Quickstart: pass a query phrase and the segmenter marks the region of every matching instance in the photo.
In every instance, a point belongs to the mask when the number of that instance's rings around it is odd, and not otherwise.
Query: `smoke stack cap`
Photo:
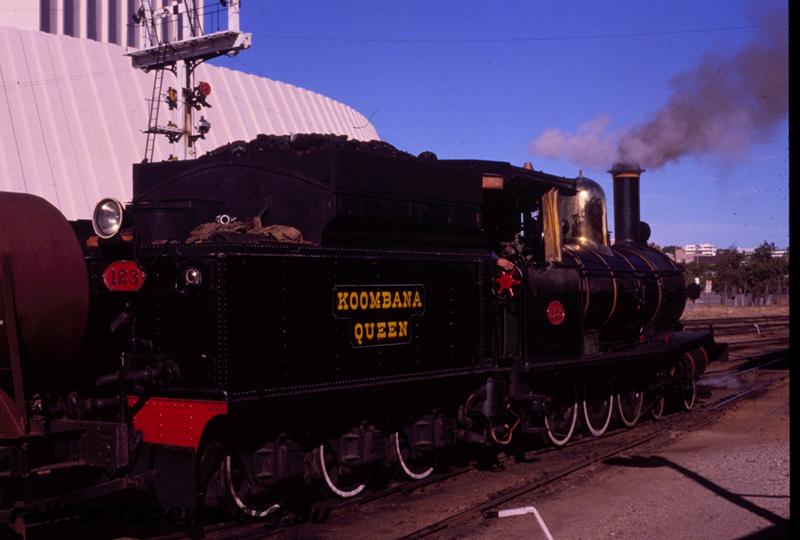
[[[639,177],[645,170],[635,163],[616,163],[608,172],[614,176],[623,178],[628,177]]]

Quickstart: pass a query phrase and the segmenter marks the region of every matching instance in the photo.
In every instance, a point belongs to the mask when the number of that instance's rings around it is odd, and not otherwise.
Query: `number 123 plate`
[[[103,283],[110,291],[137,291],[142,288],[146,277],[145,272],[133,261],[120,260],[112,263],[107,266],[103,273]]]

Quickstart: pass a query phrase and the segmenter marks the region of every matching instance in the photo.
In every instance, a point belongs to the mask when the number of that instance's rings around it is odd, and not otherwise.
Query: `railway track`
[[[740,400],[757,394],[788,375],[780,375],[752,383],[732,392],[723,392],[721,396],[694,409],[688,413],[664,418],[657,422],[651,422],[631,431],[620,434],[618,438],[610,444],[602,438],[594,440],[597,444],[587,445],[572,452],[572,456],[562,465],[541,475],[534,481],[511,491],[499,493],[491,497],[486,501],[479,503],[401,537],[404,540],[430,537],[446,529],[454,529],[459,525],[472,521],[478,516],[488,517],[495,514],[500,506],[533,492],[547,485],[605,460],[646,444],[671,431],[689,428],[696,429],[713,421],[714,413]],[[737,366],[730,371],[736,374],[737,380],[788,360],[788,350],[782,350],[755,357],[745,365]],[[708,380],[704,377],[701,384]],[[710,376],[718,378],[719,374]]]
[[[701,330],[713,327],[716,337],[743,334],[748,334],[754,332],[758,334],[767,333],[774,333],[786,330],[788,332],[789,322],[789,315],[782,315],[778,316],[738,317],[691,319],[681,321],[686,330]]]
[[[716,413],[739,400],[752,396],[785,375],[758,382],[757,375],[762,371],[787,360],[787,349],[783,349],[753,356],[729,363],[722,369],[708,373],[698,381],[699,398],[709,398],[714,388],[713,399],[702,400],[691,412],[661,417],[659,421],[642,422],[633,429],[616,429],[599,438],[585,437],[577,439],[564,450],[547,447],[526,451],[523,462],[509,454],[500,456],[495,464],[497,469],[506,469],[510,479],[499,490],[476,497],[480,502],[469,504],[443,518],[434,520],[403,534],[405,539],[433,537],[440,533],[452,538],[454,530],[512,501],[614,456],[643,445],[676,430],[696,429],[712,421]],[[260,538],[334,538],[351,536],[350,528],[363,526],[365,531],[375,525],[374,516],[395,505],[402,505],[419,490],[428,493],[439,490],[464,490],[465,486],[483,483],[488,473],[476,471],[472,463],[417,482],[402,482],[356,499],[327,502],[314,506],[306,516],[285,516],[281,523],[236,525],[220,524],[206,529],[206,539],[245,540]],[[459,478],[472,475],[477,478]]]
[[[682,321],[686,330],[700,330],[713,328],[717,342],[728,343],[730,359],[736,361],[758,353],[766,348],[773,349],[788,347],[789,339],[789,315],[771,316],[695,319]]]

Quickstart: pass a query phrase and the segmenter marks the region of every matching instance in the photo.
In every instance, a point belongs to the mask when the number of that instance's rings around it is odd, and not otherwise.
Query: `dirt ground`
[[[777,306],[730,306],[708,305],[696,305],[692,306],[688,304],[681,318],[681,320],[688,320],[706,318],[729,317],[746,317],[769,316],[789,315],[789,305]]]
[[[741,402],[705,429],[684,434],[675,433],[669,441],[638,448],[631,453],[607,461],[532,496],[509,504],[505,508],[534,505],[554,539],[637,539],[650,538],[672,540],[692,538],[702,540],[789,538],[789,382],[787,378],[756,399]],[[468,531],[450,531],[437,538],[506,539],[536,539],[547,538],[532,514],[475,522]]]

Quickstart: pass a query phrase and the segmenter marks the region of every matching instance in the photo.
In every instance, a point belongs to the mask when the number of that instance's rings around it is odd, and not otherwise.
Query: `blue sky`
[[[242,0],[241,28],[253,34],[253,47],[232,59],[218,59],[214,63],[300,86],[340,100],[369,117],[383,140],[414,154],[430,149],[441,158],[479,158],[521,163],[531,161],[537,170],[572,177],[579,171],[601,183],[610,199],[612,191],[608,168],[531,154],[531,143],[549,128],[574,133],[582,124],[606,115],[611,132],[645,122],[664,106],[672,90],[670,78],[696,66],[708,52],[726,58],[761,38],[757,13],[765,4],[735,0],[607,1],[379,1],[349,0],[340,2]],[[727,156],[690,154],[642,175],[642,217],[654,229],[651,240],[663,245],[709,242],[721,246],[753,247],[765,241],[788,247],[788,120],[784,118],[763,133],[758,143]],[[785,12],[785,3],[771,3]]]

